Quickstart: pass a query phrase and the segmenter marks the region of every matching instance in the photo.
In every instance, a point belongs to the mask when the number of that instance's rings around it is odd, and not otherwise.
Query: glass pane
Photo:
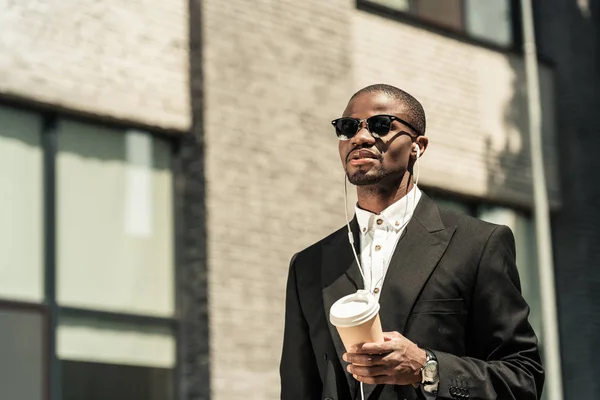
[[[146,133],[119,130],[65,121],[59,127],[59,149],[57,157],[58,300],[63,305],[167,316],[173,315],[174,308],[173,228],[172,181],[170,166],[171,149],[170,142],[152,137]]]
[[[466,0],[466,29],[468,33],[476,37],[504,46],[510,45],[512,41],[512,37],[511,22],[512,18],[509,0]]]
[[[403,11],[408,11],[409,9],[409,0],[369,0],[373,3],[381,4],[382,5],[396,10]]]
[[[12,310],[0,309],[0,391],[2,399],[16,399],[39,400],[44,399],[45,378],[44,373],[44,339],[42,334],[44,326],[43,314],[34,311]]]
[[[172,368],[175,364],[175,342],[172,332],[167,327],[156,327],[140,326],[130,323],[117,323],[94,319],[72,318],[61,318],[57,332],[57,351],[59,358],[67,360],[96,362],[113,364],[163,368]]]
[[[140,367],[86,362],[70,361],[61,361],[62,393],[63,400],[173,400],[173,390],[172,379],[173,371],[169,369]]]
[[[417,15],[421,18],[435,23],[442,26],[458,30],[462,30],[463,26],[462,9],[462,0],[417,0]]]
[[[0,263],[0,298],[9,298],[37,302],[43,299],[43,189],[42,167],[43,159],[40,143],[41,121],[38,115],[18,110],[0,107],[0,183]]]

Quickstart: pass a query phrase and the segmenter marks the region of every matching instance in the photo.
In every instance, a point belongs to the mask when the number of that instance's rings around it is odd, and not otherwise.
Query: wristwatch
[[[437,394],[439,379],[438,366],[438,362],[435,354],[428,349],[423,349],[426,353],[426,360],[421,370],[422,379],[421,384],[424,391],[434,394]]]

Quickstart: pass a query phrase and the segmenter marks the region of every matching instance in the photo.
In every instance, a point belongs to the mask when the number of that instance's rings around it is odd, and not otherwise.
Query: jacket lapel
[[[340,360],[345,350],[343,343],[335,327],[329,321],[329,312],[331,307],[336,301],[345,296],[354,293],[359,289],[364,288],[364,282],[357,263],[354,257],[346,229],[342,229],[333,236],[331,241],[323,244],[323,252],[322,279],[323,289],[322,289],[324,309],[328,327],[335,346],[337,355]],[[358,225],[355,217],[350,223],[354,238],[357,252],[359,248],[358,242],[359,238]],[[356,388],[356,382],[350,373],[345,369],[345,365],[342,361],[342,363],[351,393],[354,393]]]
[[[415,210],[414,216],[407,226],[397,245],[386,274],[382,288],[380,300],[380,316],[384,332],[395,331],[403,333],[408,318],[418,297],[426,283],[445,251],[455,230],[455,227],[444,227],[437,205],[423,193],[420,201]],[[377,386],[373,385],[365,385],[365,398],[368,398]]]

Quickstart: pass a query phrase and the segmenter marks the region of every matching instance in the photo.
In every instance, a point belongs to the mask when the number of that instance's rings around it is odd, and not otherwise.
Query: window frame
[[[518,0],[508,0],[510,9],[510,22],[511,42],[507,45],[502,45],[490,40],[471,35],[466,29],[467,18],[466,11],[465,0],[459,0],[461,4],[461,22],[462,28],[459,30],[447,26],[427,19],[423,19],[416,14],[418,0],[408,0],[409,6],[409,11],[404,11],[392,8],[378,3],[372,0],[356,0],[356,9],[378,15],[382,17],[405,23],[465,42],[498,51],[522,54],[523,36],[521,26],[521,14]]]

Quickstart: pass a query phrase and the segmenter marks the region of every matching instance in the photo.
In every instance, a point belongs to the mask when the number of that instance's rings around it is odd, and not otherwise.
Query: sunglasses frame
[[[340,140],[349,140],[353,138],[362,128],[364,123],[366,127],[368,132],[375,138],[381,138],[387,135],[391,130],[392,125],[390,123],[390,130],[386,134],[382,135],[372,132],[369,126],[369,120],[376,117],[389,117],[391,121],[389,122],[397,121],[410,128],[416,133],[417,137],[423,135],[413,125],[402,119],[396,116],[387,114],[378,114],[365,119],[361,119],[349,117],[343,117],[335,119],[331,122],[335,129],[337,138]],[[341,120],[350,120],[357,121],[358,123],[356,132],[350,136],[346,135],[338,136],[338,130],[336,124]]]

